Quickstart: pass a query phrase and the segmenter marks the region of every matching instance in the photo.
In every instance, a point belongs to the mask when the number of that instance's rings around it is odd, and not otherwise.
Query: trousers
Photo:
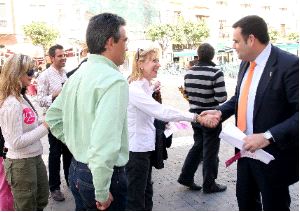
[[[77,162],[73,157],[70,167],[69,182],[71,190],[75,200],[76,211],[97,210],[95,196],[95,189],[93,183],[93,177],[91,172],[87,165],[78,161]],[[112,211],[121,211],[125,210],[126,206],[127,188],[127,181],[125,173],[125,166],[121,167],[114,167],[113,175],[112,175],[110,187],[110,191],[114,199],[110,205],[107,210]]]
[[[216,178],[217,178],[219,161],[218,155],[220,146],[220,142],[219,135],[222,128],[220,124],[215,128],[208,128],[204,127],[197,123],[192,123],[192,125],[194,132],[193,136],[194,140],[194,144],[188,153],[184,162],[179,178],[187,184],[193,184],[194,180],[195,171],[196,172],[201,161],[203,161],[203,167],[202,171],[203,177],[203,188],[208,188],[214,183]]]
[[[48,137],[50,146],[49,151],[48,168],[49,166],[49,184],[50,190],[51,192],[55,190],[60,190],[61,181],[60,178],[60,174],[61,154],[63,157],[63,166],[65,178],[68,186],[68,181],[69,169],[72,157],[72,155],[66,145],[64,144],[59,140],[49,131]]]

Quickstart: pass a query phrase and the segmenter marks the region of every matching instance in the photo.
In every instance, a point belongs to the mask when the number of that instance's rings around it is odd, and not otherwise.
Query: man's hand
[[[214,128],[218,125],[221,120],[221,117],[222,113],[220,111],[216,110],[206,110],[208,111],[203,111],[198,118],[198,120],[197,121],[202,125],[209,128]]]
[[[109,196],[107,200],[104,202],[100,202],[96,201],[96,205],[97,209],[102,210],[106,210],[110,205],[113,200],[113,197],[111,193],[109,191]]]
[[[247,136],[243,139],[245,143],[243,144],[243,148],[244,150],[252,152],[252,153],[259,149],[261,149],[269,145],[270,143],[270,141],[264,138],[263,133],[259,133],[261,134],[255,134]]]

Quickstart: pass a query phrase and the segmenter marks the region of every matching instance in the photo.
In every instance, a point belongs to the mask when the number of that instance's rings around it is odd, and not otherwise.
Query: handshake
[[[220,123],[222,114],[221,111],[217,110],[208,110],[201,112],[197,117],[197,122],[201,124],[202,126],[210,128],[215,128]]]

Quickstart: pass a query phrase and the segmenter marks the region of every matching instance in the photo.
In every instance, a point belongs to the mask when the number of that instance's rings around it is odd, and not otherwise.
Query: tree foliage
[[[290,32],[292,33],[289,33],[287,37],[289,41],[294,41],[295,42],[299,41],[299,34],[295,32]]]
[[[182,44],[188,44],[188,46],[192,46],[192,48],[196,48],[201,42],[209,36],[209,30],[205,22],[201,21],[196,22],[186,21],[180,16],[176,25],[166,24],[162,24],[150,25],[146,31],[147,37],[153,41],[157,41],[160,45],[163,53],[171,43]]]
[[[146,36],[152,40],[153,41],[157,41],[161,47],[163,56],[165,51],[169,46],[171,44],[171,40],[173,36],[174,31],[172,26],[169,24],[160,24],[156,25],[150,25],[146,31]]]
[[[29,37],[34,45],[39,45],[43,47],[45,52],[52,44],[58,38],[59,34],[58,30],[55,29],[47,25],[46,23],[42,22],[31,22],[33,23],[24,26],[23,29],[26,36]]]
[[[269,32],[269,36],[272,43],[276,43],[276,42],[279,38],[279,32],[277,30],[273,29],[272,28]]]

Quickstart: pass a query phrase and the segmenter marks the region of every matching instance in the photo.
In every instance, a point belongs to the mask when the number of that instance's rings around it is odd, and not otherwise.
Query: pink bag
[[[6,179],[5,174],[3,162],[4,162],[2,157],[0,157],[0,211],[12,211],[14,210],[13,203],[13,198],[10,187]]]

